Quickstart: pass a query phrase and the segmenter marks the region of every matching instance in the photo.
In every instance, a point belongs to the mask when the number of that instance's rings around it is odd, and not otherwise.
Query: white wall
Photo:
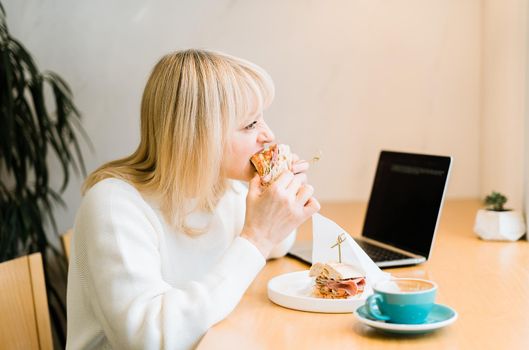
[[[84,114],[84,125],[95,146],[95,154],[85,152],[89,169],[133,151],[138,141],[139,100],[145,80],[158,57],[172,50],[192,47],[217,49],[252,60],[269,71],[276,83],[278,97],[266,116],[281,141],[288,143],[303,157],[310,157],[320,149],[324,157],[311,171],[311,179],[321,200],[367,199],[379,149],[388,149],[453,155],[455,160],[448,197],[474,197],[480,195],[479,150],[481,74],[481,0],[413,0],[405,1],[357,0],[312,1],[308,0],[234,1],[222,0],[212,1],[143,1],[4,0],[11,32],[22,41],[33,54],[41,68],[50,69],[60,73],[72,86],[78,106]],[[80,200],[79,181],[74,181],[64,194],[69,210],[57,212],[61,230],[70,227]]]
[[[528,9],[527,0],[486,0],[483,7],[482,74],[482,85],[481,140],[480,145],[481,153],[481,195],[484,196],[494,190],[507,194],[508,199],[507,207],[521,210],[523,206],[524,190],[525,127],[527,91]]]

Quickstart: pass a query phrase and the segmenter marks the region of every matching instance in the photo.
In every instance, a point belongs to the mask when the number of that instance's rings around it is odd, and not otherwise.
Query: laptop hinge
[[[414,254],[409,252],[381,242],[370,239],[364,236],[361,236],[360,239],[365,241],[371,244],[399,253],[414,258],[419,259],[424,262],[425,258],[425,257],[420,255]]]

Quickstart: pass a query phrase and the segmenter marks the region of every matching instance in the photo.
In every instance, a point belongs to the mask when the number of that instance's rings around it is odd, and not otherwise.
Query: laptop
[[[387,151],[383,150],[380,155],[364,221],[361,237],[355,237],[355,240],[379,267],[393,267],[419,264],[426,261],[430,256],[443,203],[451,166],[451,157],[443,156]],[[312,242],[296,242],[289,254],[311,264],[312,254]]]

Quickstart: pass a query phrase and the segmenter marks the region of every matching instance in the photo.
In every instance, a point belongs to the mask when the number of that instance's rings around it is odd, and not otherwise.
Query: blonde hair
[[[88,176],[83,185],[82,194],[98,182],[107,178],[116,178],[126,181],[143,193],[156,196],[165,219],[170,225],[189,234],[200,233],[200,229],[188,227],[184,219],[190,211],[196,209],[212,211],[228,186],[221,167],[224,152],[228,146],[227,141],[230,132],[246,118],[266,108],[273,100],[274,88],[271,78],[263,69],[247,61],[221,53],[199,50],[184,50],[166,55],[156,64],[145,86],[141,107],[141,139],[136,151],[129,156],[103,165]],[[196,208],[189,209],[185,202],[191,199],[196,200]]]

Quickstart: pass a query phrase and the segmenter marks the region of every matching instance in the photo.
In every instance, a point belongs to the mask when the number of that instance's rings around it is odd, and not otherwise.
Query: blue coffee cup
[[[367,299],[365,306],[368,314],[375,319],[392,323],[407,324],[419,324],[424,323],[434,304],[437,290],[437,286],[434,282],[422,279],[410,278],[398,278],[377,283],[373,288],[375,293]]]

